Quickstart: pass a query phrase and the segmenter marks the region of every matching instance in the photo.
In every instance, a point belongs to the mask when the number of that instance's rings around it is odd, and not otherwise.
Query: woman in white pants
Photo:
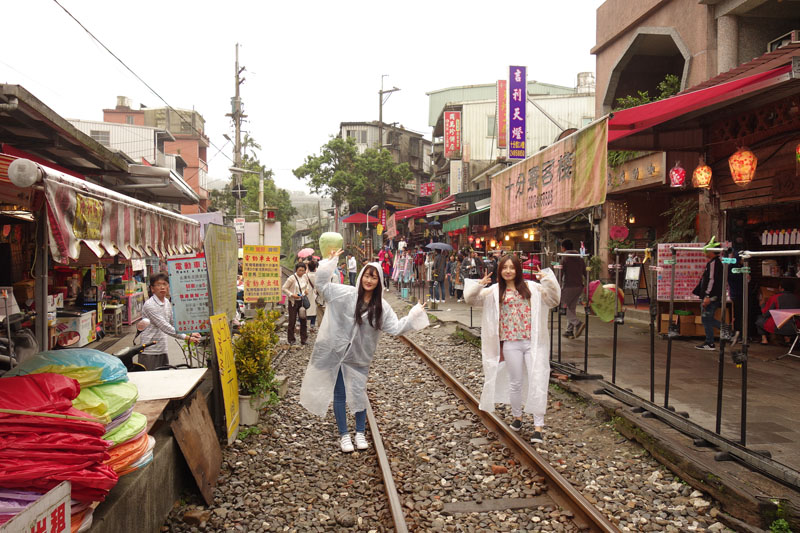
[[[560,287],[550,268],[536,274],[539,283],[523,280],[521,261],[514,254],[507,254],[498,263],[498,283],[489,287],[492,276],[488,275],[480,280],[465,279],[464,297],[468,304],[475,306],[483,304],[482,327],[482,357],[485,380],[480,402],[480,409],[492,412],[496,403],[510,404],[513,418],[511,428],[516,431],[521,430],[523,410],[534,416],[534,431],[531,442],[541,443],[547,399],[549,376],[549,337],[547,321],[549,309],[558,305],[560,298]]]

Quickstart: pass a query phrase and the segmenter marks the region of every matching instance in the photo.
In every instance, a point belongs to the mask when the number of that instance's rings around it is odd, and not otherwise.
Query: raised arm
[[[327,259],[321,260],[317,268],[316,283],[316,291],[321,294],[324,300],[329,303],[339,296],[354,292],[355,288],[348,285],[343,285],[336,283],[331,283],[331,278],[336,268],[338,261],[338,257],[341,255],[342,249],[337,252],[331,252],[331,256]]]
[[[483,305],[483,302],[486,296],[490,294],[491,288],[487,287],[491,282],[491,275],[488,274],[480,280],[470,279],[464,279],[464,300],[470,305],[474,307],[479,307]]]
[[[389,304],[384,299],[381,328],[382,331],[395,336],[404,334],[409,331],[417,331],[423,329],[429,325],[429,319],[427,313],[423,304],[417,304],[411,309],[406,317],[399,319]]]
[[[549,267],[540,271],[540,283],[538,284],[533,283],[528,285],[535,287],[540,293],[544,304],[551,308],[555,307],[560,303],[561,288],[554,273]]]

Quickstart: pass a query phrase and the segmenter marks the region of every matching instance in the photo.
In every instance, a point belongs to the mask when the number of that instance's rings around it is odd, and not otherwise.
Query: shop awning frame
[[[33,173],[37,172],[41,187],[44,191],[51,256],[55,262],[66,264],[80,256],[80,244],[84,244],[98,257],[121,254],[127,259],[156,255],[160,257],[195,252],[201,248],[200,224],[194,220],[121,194],[28,160],[17,160],[33,166]]]
[[[454,204],[455,200],[455,195],[450,195],[442,201],[424,206],[417,207],[401,211],[397,211],[395,214],[396,220],[401,220],[412,217],[423,217],[435,212],[440,211]]]

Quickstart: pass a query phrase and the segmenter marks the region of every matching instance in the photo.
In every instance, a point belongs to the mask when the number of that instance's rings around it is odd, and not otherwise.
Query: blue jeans
[[[445,300],[445,293],[442,281],[436,281],[432,282],[431,289],[431,298],[435,300]]]
[[[344,384],[342,371],[340,368],[334,389],[333,408],[335,418],[338,428],[339,434],[343,435],[348,433],[347,419],[346,414],[346,392]],[[366,409],[355,413],[356,433],[364,433],[366,424]]]
[[[721,324],[719,320],[714,318],[716,310],[720,308],[720,301],[711,301],[708,305],[703,308],[702,307],[701,318],[705,331],[705,344],[714,344],[714,328],[719,329]]]
[[[356,282],[357,276],[355,272],[349,272],[349,281],[351,286],[355,286]]]

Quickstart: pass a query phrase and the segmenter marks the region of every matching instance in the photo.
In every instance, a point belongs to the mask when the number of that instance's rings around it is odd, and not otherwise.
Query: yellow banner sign
[[[244,302],[249,303],[255,303],[260,301],[269,302],[279,302],[281,298],[280,267],[280,246],[264,246],[244,245],[243,251]]]
[[[216,353],[225,411],[228,445],[233,442],[238,432],[239,420],[239,397],[238,392],[239,388],[233,353],[231,336],[226,314],[225,313],[210,316],[212,334]]]
[[[75,216],[73,224],[73,232],[76,239],[99,240],[102,238],[101,232],[102,228],[103,212],[103,202],[97,199],[81,195],[76,193],[76,205]]]

